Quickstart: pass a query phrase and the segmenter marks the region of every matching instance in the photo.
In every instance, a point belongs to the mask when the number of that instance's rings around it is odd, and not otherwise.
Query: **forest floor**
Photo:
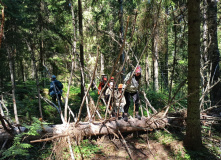
[[[134,160],[172,160],[180,160],[184,159],[191,160],[209,160],[207,159],[216,160],[221,160],[221,123],[209,125],[205,125],[205,122],[202,126],[202,134],[203,146],[200,150],[196,151],[189,151],[184,147],[183,142],[184,137],[185,133],[185,129],[177,128],[173,128],[169,127],[168,130],[154,130],[146,132],[124,133],[123,135],[124,139],[117,137],[113,135],[106,135],[99,137],[89,139],[83,141],[80,146],[82,155],[83,155],[84,159],[103,160],[109,159],[110,160],[120,160],[131,159],[130,154]],[[221,108],[208,111],[207,115],[216,116],[221,117],[216,113],[221,113]],[[75,152],[75,157],[81,159],[79,152]]]
[[[146,132],[139,132],[127,134],[123,134],[126,142],[126,146],[123,139],[108,135],[103,136],[99,138],[87,140],[84,140],[80,147],[82,155],[83,155],[84,159],[103,160],[122,160],[131,159],[128,153],[131,153],[132,159],[137,160],[175,160],[180,160],[184,159],[191,160],[209,160],[207,159],[216,160],[221,159],[221,144],[217,153],[214,147],[216,145],[212,142],[208,143],[204,140],[204,146],[201,150],[197,151],[187,151],[183,145],[183,140],[184,136],[182,132],[176,133],[168,133],[167,131],[157,130],[156,131]],[[75,153],[76,159],[81,159],[79,154]]]

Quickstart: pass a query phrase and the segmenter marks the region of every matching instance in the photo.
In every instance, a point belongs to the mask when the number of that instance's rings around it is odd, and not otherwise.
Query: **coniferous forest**
[[[110,0],[0,0],[0,122],[0,159],[50,159],[130,159],[134,160],[143,159],[186,159],[190,160],[201,159],[221,159],[221,73],[220,64],[221,36],[221,4],[219,0]]]

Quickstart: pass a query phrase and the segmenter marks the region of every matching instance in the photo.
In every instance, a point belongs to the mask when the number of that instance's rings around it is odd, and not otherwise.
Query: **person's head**
[[[123,86],[123,84],[119,84],[118,87],[118,91],[122,92]]]
[[[137,76],[137,77],[141,75],[141,68],[142,67],[138,66],[135,71],[135,76]]]
[[[107,80],[106,76],[105,78],[104,76],[103,81],[106,82]]]
[[[113,88],[114,84],[113,86],[113,82],[110,82],[109,84],[110,88]]]
[[[54,76],[53,74],[51,77],[51,80],[55,80],[56,78],[55,74]]]
[[[114,77],[112,75],[111,80],[112,81],[114,81]]]

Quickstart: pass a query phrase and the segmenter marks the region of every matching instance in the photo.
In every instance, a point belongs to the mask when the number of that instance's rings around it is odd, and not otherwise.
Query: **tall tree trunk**
[[[17,108],[15,94],[15,81],[14,77],[13,62],[13,57],[12,53],[13,55],[12,51],[13,52],[12,50],[8,48],[7,51],[8,52],[9,64],[11,78],[12,88],[12,94],[13,106],[15,118],[16,123],[19,124],[18,114],[17,112]]]
[[[185,138],[184,143],[188,149],[192,149],[195,150],[199,149],[202,145],[201,129],[200,122],[200,105],[199,101],[200,97],[200,0],[192,1],[189,0],[188,3],[188,93],[189,97],[188,98],[187,119],[187,123],[186,134]]]
[[[120,37],[120,41],[119,41],[122,46],[124,40],[124,36],[123,21],[123,0],[118,0],[119,4],[119,16],[120,30],[119,29]],[[124,50],[121,56],[121,59],[120,60],[122,65],[124,63],[125,55]],[[125,73],[125,67],[123,67],[122,72],[123,73]],[[125,77],[124,74],[122,74],[122,81]]]
[[[159,76],[158,71],[158,58],[159,60],[158,56],[159,52],[158,54],[158,43],[157,32],[154,36],[153,41],[153,45],[152,43],[153,47],[152,59],[153,63],[153,80],[154,86],[153,84],[154,90],[154,91],[158,91],[159,89],[159,87],[158,74]]]
[[[149,82],[150,78],[149,73],[149,67],[148,54],[145,60],[145,65],[146,63],[145,70],[145,74],[146,88],[150,87],[149,86]]]
[[[210,83],[211,86],[218,82],[218,84],[216,84],[216,86],[211,89],[210,96],[212,105],[220,105],[221,103],[221,91],[220,86],[221,88],[221,83],[219,82],[218,81],[220,74],[219,76],[220,69],[219,71],[219,66],[220,54],[218,48],[217,29],[217,1],[215,0],[207,0],[208,8],[207,12],[208,24],[208,41],[209,39],[208,45],[209,43],[208,50],[208,55],[209,59],[212,64],[209,66],[211,66],[210,71],[211,72]]]
[[[40,79],[43,79],[43,85],[45,88],[46,84],[46,83],[43,70],[44,70],[44,45],[43,35],[42,33],[44,29],[44,25],[43,18],[42,14],[44,13],[44,2],[41,0],[40,0],[39,5],[41,12],[39,12],[38,20],[39,26],[40,31],[41,35],[39,39],[39,46],[40,50],[39,55],[40,53],[39,69],[40,75]]]
[[[23,82],[25,82],[25,77],[24,70],[23,59],[20,59],[20,62],[21,74]]]
[[[152,55],[153,71],[153,89],[154,91],[158,91],[159,89],[158,74],[158,58],[159,60],[158,53],[159,55],[158,50],[158,30],[157,17],[155,14],[153,17],[153,31],[152,46]]]
[[[202,45],[203,50],[203,54],[201,54],[201,78],[202,94],[201,102],[200,106],[202,110],[204,107],[205,98],[206,99],[208,99],[208,97],[206,93],[205,92],[206,87],[208,87],[209,86],[205,85],[207,83],[207,79],[208,67],[205,67],[205,65],[208,60],[208,32],[207,9],[207,0],[203,0],[203,47]]]
[[[173,62],[172,73],[171,71],[170,81],[169,92],[168,103],[170,103],[172,94],[173,82],[175,71],[176,62],[177,48],[177,26],[176,28],[177,21],[174,13],[173,11],[174,24],[174,51]],[[173,10],[173,8],[171,9]]]
[[[2,42],[4,31],[4,24],[5,20],[4,13],[4,6],[2,9],[2,15],[1,24],[0,37],[0,49],[1,47]]]
[[[41,102],[41,98],[40,91],[39,82],[37,70],[35,57],[34,52],[34,50],[32,46],[27,41],[27,45],[29,50],[31,54],[31,58],[33,63],[33,67],[35,75],[36,84],[38,96],[38,100],[39,106],[40,117],[43,118],[42,109]]]
[[[104,65],[105,67],[104,62],[105,64],[104,56],[105,55],[101,54],[101,67],[100,74],[103,75],[104,73]]]
[[[164,63],[163,76],[164,76],[163,78],[164,84],[166,87],[167,89],[168,87],[168,56],[169,58],[168,53],[168,28],[167,15],[169,15],[168,6],[166,6],[165,13],[166,11],[165,22],[166,27],[165,36],[165,48]]]
[[[75,26],[76,28],[75,21],[75,16],[73,7],[72,0],[70,2],[71,7],[72,19],[73,35],[73,49],[72,58],[71,71],[69,79],[67,91],[65,105],[65,112],[64,114],[65,118],[66,123],[67,121],[67,115],[68,103],[70,88],[72,80],[74,69],[75,63],[74,63],[76,52],[76,33]]]
[[[78,0],[78,8],[79,24],[80,40],[80,61],[83,72],[84,72],[84,59],[83,44],[83,22],[82,24],[83,18],[82,8],[82,4],[81,0]],[[82,75],[81,76],[81,98],[83,101],[84,93],[84,85],[83,80],[84,82]]]

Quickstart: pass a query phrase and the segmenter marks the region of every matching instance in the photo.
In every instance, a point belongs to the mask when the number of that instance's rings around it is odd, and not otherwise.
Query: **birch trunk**
[[[70,88],[72,80],[74,69],[75,63],[74,63],[76,51],[76,35],[75,26],[76,28],[75,23],[75,16],[73,6],[72,1],[70,1],[71,8],[72,18],[73,35],[73,47],[72,45],[73,49],[72,58],[71,71],[69,79],[67,91],[65,105],[65,109],[64,113],[66,123],[67,121],[67,116],[68,104],[69,96]]]
[[[105,59],[104,61],[104,56],[105,55],[101,54],[101,67],[100,74],[103,75],[104,73],[104,63]]]
[[[8,48],[7,51],[8,52],[9,64],[11,78],[12,88],[12,94],[13,106],[15,118],[16,123],[19,124],[18,114],[17,112],[17,108],[15,94],[15,83],[14,76],[13,63],[13,59],[12,50]]]
[[[119,32],[120,36],[118,37],[120,37],[120,41],[119,41],[122,47],[122,45],[124,40],[124,36],[123,21],[123,0],[118,0],[119,4],[119,18],[120,28]],[[123,52],[120,59],[121,64],[125,63],[124,62],[125,57],[125,53],[123,50]],[[123,73],[125,73],[125,67],[123,67],[122,72]],[[122,81],[125,77],[124,74],[122,74]]]

